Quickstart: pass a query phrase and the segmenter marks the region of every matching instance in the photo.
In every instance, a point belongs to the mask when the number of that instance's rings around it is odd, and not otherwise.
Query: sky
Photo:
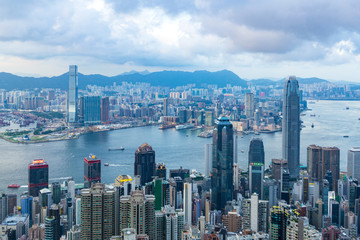
[[[342,80],[360,82],[360,0],[314,0],[310,1],[296,0],[134,0],[20,0],[16,1],[0,0],[0,71],[26,76],[55,76],[68,72],[68,65],[77,64],[80,72],[86,74],[100,74],[111,76],[132,70],[141,71],[183,70],[187,71],[202,70],[216,71],[227,69],[246,79],[269,78],[282,78],[289,75],[304,77],[317,77],[338,81]]]

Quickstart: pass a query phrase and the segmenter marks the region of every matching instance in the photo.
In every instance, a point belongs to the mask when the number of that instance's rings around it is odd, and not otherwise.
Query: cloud
[[[88,67],[93,71],[100,64],[104,70],[113,67],[133,66],[147,68],[214,69],[231,68],[235,71],[244,67],[255,66],[266,69],[270,67],[293,66],[297,64],[314,63],[321,65],[339,65],[359,63],[360,31],[360,2],[356,0],[334,1],[316,0],[312,1],[260,0],[256,1],[250,0],[156,0],[152,1],[142,0],[100,0],[8,1],[0,1],[0,56],[12,59],[23,59],[22,63],[27,64],[32,60],[37,62],[49,60],[63,64],[72,59],[94,67]]]

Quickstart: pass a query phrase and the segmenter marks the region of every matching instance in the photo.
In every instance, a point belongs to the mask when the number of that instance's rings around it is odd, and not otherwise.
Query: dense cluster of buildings
[[[0,199],[0,239],[67,239],[71,240],[110,239],[163,239],[174,240],[200,239],[354,239],[360,236],[360,222],[358,218],[360,211],[360,148],[349,149],[347,174],[340,172],[340,150],[335,147],[307,146],[307,166],[300,166],[300,112],[304,105],[296,78],[292,76],[284,80],[283,101],[262,101],[249,92],[243,94],[244,106],[239,102],[232,92],[242,90],[229,87],[221,90],[224,94],[217,94],[218,88],[200,89],[190,88],[186,91],[172,91],[167,98],[159,98],[162,124],[185,123],[214,126],[212,143],[205,146],[205,173],[183,168],[167,170],[165,164],[156,162],[155,151],[150,145],[145,143],[136,150],[133,175],[119,175],[112,184],[104,184],[101,180],[101,160],[92,154],[84,158],[84,182],[76,184],[73,180],[49,183],[49,165],[42,159],[33,160],[28,166],[28,191],[20,196],[13,194],[1,194]],[[67,97],[67,123],[72,124],[96,124],[111,119],[112,98],[96,96],[78,96],[77,85],[77,66],[70,66],[69,89]],[[265,149],[261,138],[255,137],[249,142],[248,163],[247,169],[241,170],[237,162],[237,138],[234,132],[247,130],[270,131],[276,130],[282,123],[282,154],[271,162],[270,169],[265,168]],[[147,93],[143,91],[130,95],[143,100]],[[274,108],[282,112],[282,119],[276,114]],[[203,96],[217,96],[209,99]]]

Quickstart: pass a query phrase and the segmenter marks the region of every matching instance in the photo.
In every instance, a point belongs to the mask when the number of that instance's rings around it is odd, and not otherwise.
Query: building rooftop
[[[22,214],[24,215],[19,215],[9,216],[4,219],[2,223],[2,225],[6,225],[11,226],[11,225],[13,226],[20,222],[24,222],[24,223],[26,222],[28,218],[28,214]]]
[[[137,152],[144,152],[151,151],[153,150],[151,146],[149,144],[145,143],[141,145],[136,151]]]

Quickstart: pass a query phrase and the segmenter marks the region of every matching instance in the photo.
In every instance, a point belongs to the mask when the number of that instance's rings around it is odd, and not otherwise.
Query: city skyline
[[[359,48],[359,28],[358,11],[360,2],[354,1],[328,3],[323,0],[308,2],[297,1],[289,2],[280,0],[270,3],[263,1],[224,2],[208,1],[192,1],[176,2],[158,1],[154,3],[135,1],[128,3],[106,0],[92,1],[59,1],[43,4],[37,2],[27,3],[7,3],[2,6],[3,20],[0,20],[0,59],[1,71],[28,76],[50,76],[62,74],[65,67],[76,62],[86,74],[97,73],[108,75],[113,75],[134,70],[138,71],[181,70],[189,71],[204,69],[212,71],[228,69],[247,79],[266,78],[280,78],[285,75],[290,74],[306,77],[318,77],[338,81],[342,80],[360,82],[358,66],[360,61]]]

